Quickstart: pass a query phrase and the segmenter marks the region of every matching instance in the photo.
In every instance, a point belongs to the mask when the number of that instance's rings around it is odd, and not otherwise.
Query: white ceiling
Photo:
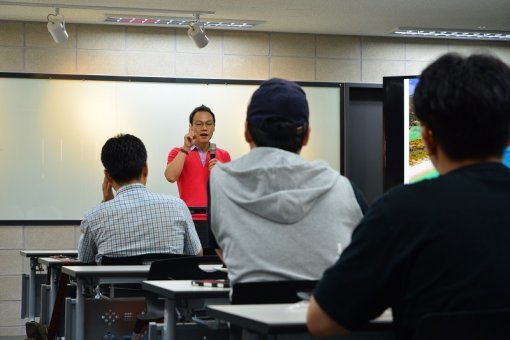
[[[452,29],[464,29],[479,30],[482,26],[487,30],[510,31],[510,0],[148,0],[144,1],[126,0],[58,0],[51,2],[40,0],[14,1],[0,1],[0,20],[29,21],[46,21],[47,14],[52,11],[52,6],[59,6],[68,23],[102,24],[106,14],[127,14],[164,17],[185,17],[192,18],[192,14],[173,13],[167,12],[172,10],[199,11],[214,11],[212,15],[202,15],[203,19],[213,21],[225,19],[264,21],[253,30],[259,31],[326,34],[384,36],[398,27],[418,27]],[[44,7],[28,6],[16,6],[11,4],[39,4]],[[96,6],[104,8],[92,9],[80,9],[81,6]],[[130,10],[126,8],[137,8],[140,10]]]

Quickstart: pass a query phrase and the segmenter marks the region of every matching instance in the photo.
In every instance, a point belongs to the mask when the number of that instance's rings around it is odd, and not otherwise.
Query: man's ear
[[[245,127],[244,136],[247,143],[251,144],[253,143],[253,139],[249,130],[248,126],[248,122],[246,120],[245,123]]]
[[[110,183],[113,183],[114,180],[113,179],[109,174],[108,170],[104,169],[104,174],[107,179]]]
[[[149,173],[148,166],[148,162],[146,161],[142,170],[142,176],[147,177],[148,177],[148,171]]]
[[[308,127],[305,133],[305,136],[304,137],[302,146],[306,146],[308,143],[311,131],[312,130]]]
[[[426,148],[426,150],[429,156],[434,155],[437,153],[437,144],[436,140],[433,135],[432,131],[426,125],[422,125],[420,129],[421,135]]]

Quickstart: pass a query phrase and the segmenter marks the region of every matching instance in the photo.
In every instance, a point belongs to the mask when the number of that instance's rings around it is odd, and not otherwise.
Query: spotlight
[[[196,21],[194,23],[190,24],[190,28],[188,29],[187,33],[190,38],[195,44],[198,48],[202,48],[206,46],[208,44],[209,40],[205,33],[205,28],[200,26],[199,23],[199,14],[195,14]]]
[[[61,43],[66,41],[68,37],[68,34],[65,28],[65,19],[63,15],[61,17],[59,14],[59,9],[57,8],[54,14],[49,14],[47,17],[48,22],[47,24],[47,28],[52,37],[56,43]]]

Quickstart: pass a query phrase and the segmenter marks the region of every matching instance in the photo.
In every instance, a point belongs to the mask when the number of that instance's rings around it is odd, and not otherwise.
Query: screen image
[[[419,81],[419,78],[404,79],[404,127],[407,131],[404,131],[404,154],[404,183],[413,183],[425,179],[437,177],[438,173],[435,169],[427,153],[420,131],[420,123],[414,111],[413,98],[415,89]]]

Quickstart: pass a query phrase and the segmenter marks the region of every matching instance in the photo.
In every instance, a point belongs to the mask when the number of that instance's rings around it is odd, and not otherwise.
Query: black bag
[[[26,333],[27,337],[33,340],[47,340],[48,338],[48,333],[47,328],[43,325],[37,322],[33,321],[30,321],[25,323]]]

